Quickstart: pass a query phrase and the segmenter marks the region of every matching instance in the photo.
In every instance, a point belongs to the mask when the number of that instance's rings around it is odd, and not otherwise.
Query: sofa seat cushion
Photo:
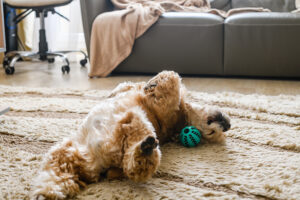
[[[256,26],[254,25],[260,26],[258,25],[265,26],[271,26],[269,25],[278,26],[282,26],[280,25],[289,26],[300,26],[300,16],[299,14],[289,13],[281,13],[269,12],[266,12],[262,13],[245,13],[233,15],[229,17],[224,21],[227,25],[248,26]]]
[[[295,6],[295,0],[232,0],[232,8],[251,7],[260,7],[267,8],[274,12],[289,12],[296,9]]]
[[[123,72],[156,73],[165,69],[174,70],[183,74],[217,74],[221,75],[223,72],[223,67],[222,63],[223,57],[223,18],[212,14],[204,13],[191,13],[171,12],[163,14],[157,22],[143,35],[135,41],[132,53],[127,59],[116,68],[115,72]]]
[[[299,57],[300,47],[300,15],[289,13],[244,13],[233,15],[225,20],[224,51],[224,69],[226,75],[263,76],[286,77],[300,77]]]

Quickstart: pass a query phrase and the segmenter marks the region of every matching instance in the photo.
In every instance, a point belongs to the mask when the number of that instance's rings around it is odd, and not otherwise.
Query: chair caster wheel
[[[86,67],[85,66],[87,63],[87,59],[84,59],[80,60],[80,64],[82,67]]]
[[[7,66],[6,68],[5,66],[5,72],[7,75],[11,75],[14,74],[15,70],[15,69],[16,68],[12,67]]]
[[[7,66],[8,68],[9,62],[8,60],[3,60],[3,68],[5,69]]]
[[[48,61],[48,63],[54,63],[55,62],[55,58],[51,58],[47,59]]]
[[[7,57],[6,56],[3,60],[3,64],[2,62],[3,66],[3,67],[5,70],[8,66],[9,68],[10,59]]]
[[[63,65],[61,69],[63,73],[64,75],[66,71],[68,74],[70,71],[70,67],[68,65],[64,65],[64,67]]]

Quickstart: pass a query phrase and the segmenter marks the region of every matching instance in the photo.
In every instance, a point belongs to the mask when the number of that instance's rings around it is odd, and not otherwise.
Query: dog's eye
[[[207,123],[209,126],[213,121],[212,120],[208,120]]]

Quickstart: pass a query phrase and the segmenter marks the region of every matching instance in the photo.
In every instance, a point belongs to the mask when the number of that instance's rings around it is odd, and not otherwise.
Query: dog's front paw
[[[158,147],[158,140],[153,136],[149,136],[147,137],[132,148],[128,149],[128,150],[125,154],[123,160],[123,171],[125,175],[126,176],[130,179],[137,182],[143,182],[147,180],[152,177],[152,176],[157,169],[160,163],[160,161],[161,153]]]
[[[142,154],[148,156],[152,154],[154,148],[155,149],[158,145],[158,140],[151,136],[147,137],[141,144],[141,146]]]
[[[210,108],[206,109],[205,108],[203,122],[201,126],[203,132],[202,133],[203,137],[209,142],[214,142],[221,143],[225,141],[225,136],[224,132],[228,131],[229,130],[231,126],[229,117],[224,113],[216,109]]]
[[[214,142],[221,143],[225,141],[225,136],[224,132],[228,131],[229,130],[231,126],[229,117],[224,113],[223,113],[217,109],[210,107],[202,107],[196,104],[194,104],[186,103],[186,111],[189,119],[189,123],[193,126],[200,130],[203,137],[206,141],[210,142]]]
[[[218,124],[220,128],[223,132],[225,132],[229,130],[231,126],[229,117],[224,113],[220,112],[222,111],[210,109],[208,112],[207,121],[207,125],[212,125],[214,123]]]

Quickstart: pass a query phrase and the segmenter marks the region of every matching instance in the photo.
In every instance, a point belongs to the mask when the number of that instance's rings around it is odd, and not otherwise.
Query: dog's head
[[[225,138],[225,136],[224,132],[228,131],[229,130],[231,126],[229,117],[224,113],[223,113],[216,109],[206,107],[204,108],[198,105],[194,104],[186,104],[187,115],[188,119],[188,123],[193,126],[200,130],[204,139],[209,142],[215,142],[219,143],[224,142]]]

